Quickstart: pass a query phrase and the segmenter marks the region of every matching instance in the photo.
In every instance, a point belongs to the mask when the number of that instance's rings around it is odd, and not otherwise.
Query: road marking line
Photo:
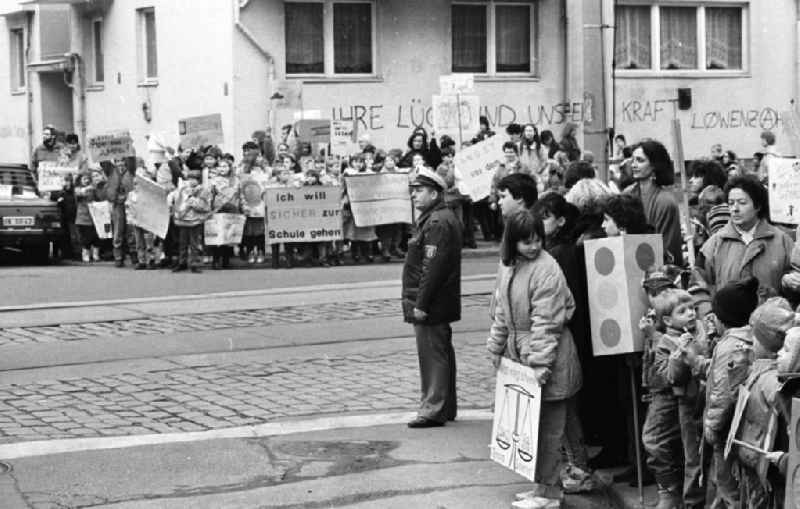
[[[4,306],[0,306],[0,313],[6,312],[53,309],[62,308],[76,308],[106,306],[123,306],[127,304],[137,304],[218,298],[245,297],[316,292],[328,292],[397,286],[401,284],[401,280],[385,280],[383,281],[372,281],[357,283],[342,283],[268,289],[232,291],[212,293],[176,295],[149,297],[140,297],[121,299],[69,302],[57,302]],[[497,274],[481,274],[461,277],[463,282],[494,280]]]
[[[54,454],[69,453],[174,443],[179,443],[220,439],[266,437],[347,428],[357,428],[397,424],[404,424],[418,415],[414,412],[396,412],[392,413],[337,416],[274,422],[238,427],[196,432],[153,434],[125,436],[66,439],[25,442],[0,445],[0,459],[7,460]],[[491,420],[494,414],[488,409],[468,409],[459,412],[459,420]]]

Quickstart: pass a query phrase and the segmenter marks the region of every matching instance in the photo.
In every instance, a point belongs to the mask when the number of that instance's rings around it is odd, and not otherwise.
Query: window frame
[[[369,80],[378,78],[377,23],[377,2],[373,0],[284,0],[283,4],[296,3],[318,3],[323,5],[323,73],[287,73],[286,48],[284,46],[283,59],[284,57],[283,68],[284,74],[287,79],[358,80]],[[371,53],[372,73],[335,73],[334,39],[334,4],[366,4],[370,5],[371,29]],[[284,34],[286,28],[285,11],[283,26]]]
[[[158,27],[155,7],[151,6],[136,9],[137,17],[137,46],[138,54],[137,56],[139,80],[139,86],[154,86],[158,84],[158,40],[157,33]],[[149,76],[150,58],[148,51],[147,26],[147,14],[152,14],[153,18],[155,42],[154,46],[155,56],[155,76]]]
[[[482,5],[487,9],[486,18],[487,25],[486,34],[487,41],[486,56],[486,73],[473,73],[476,79],[504,79],[539,78],[538,37],[539,32],[538,21],[538,2],[534,0],[457,0],[451,2],[450,18],[450,66],[451,72],[458,72],[453,70],[452,53],[453,40],[452,25],[452,7],[459,5],[465,5],[469,6]],[[527,6],[529,10],[530,49],[529,47],[530,72],[497,72],[497,33],[496,26],[497,22],[496,11],[496,6]]]
[[[90,19],[91,35],[91,61],[92,65],[91,86],[104,86],[105,82],[105,55],[103,42],[104,26],[104,18],[100,16]],[[98,65],[97,57],[98,53],[98,48],[103,61]],[[100,24],[99,34],[96,33],[95,28],[98,23]],[[102,79],[98,79],[98,70],[102,72]]]
[[[647,69],[626,69],[613,67],[614,75],[620,77],[642,78],[659,77],[693,77],[714,78],[737,77],[750,76],[750,61],[749,46],[750,32],[749,27],[750,5],[749,1],[710,0],[692,2],[623,0],[616,7],[635,6],[644,6],[650,8],[650,53],[651,67]],[[660,7],[679,7],[695,9],[696,23],[697,57],[698,67],[694,69],[661,69],[661,34]],[[706,32],[706,19],[705,12],[706,8],[739,8],[741,13],[741,69],[707,69]]]
[[[28,85],[27,67],[26,42],[27,34],[24,25],[15,25],[8,28],[9,44],[9,87],[12,95],[16,95],[26,93]]]

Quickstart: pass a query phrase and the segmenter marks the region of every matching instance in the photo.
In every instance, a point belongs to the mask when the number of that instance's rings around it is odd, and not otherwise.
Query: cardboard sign
[[[355,136],[355,125],[353,121],[335,120],[331,120],[330,133],[331,155],[346,157],[358,152]]]
[[[287,109],[298,109],[302,108],[302,80],[280,80],[274,82],[273,100],[276,107]]]
[[[343,239],[340,197],[341,197],[341,188],[337,186],[307,186],[299,188],[267,188],[264,193],[267,206],[267,240],[269,244],[332,241]]]
[[[502,146],[508,139],[503,135],[498,134],[468,147],[464,148],[457,152],[454,158],[455,166],[462,176],[462,187],[466,190],[473,201],[481,200],[489,195],[492,181],[497,167],[503,159],[503,153]]]
[[[0,199],[10,199],[12,198],[13,190],[13,185],[8,185],[2,184],[4,185],[0,185]]]
[[[494,461],[530,480],[535,481],[538,446],[538,435],[541,404],[541,389],[534,375],[533,369],[506,358],[502,358],[497,374],[492,432],[490,447],[490,458]]]
[[[89,211],[99,239],[110,239],[113,237],[111,223],[111,204],[106,201],[88,202]]]
[[[791,158],[769,157],[767,161],[768,179],[768,194],[770,218],[773,222],[792,224],[800,224],[800,159]]]
[[[168,190],[147,179],[135,176],[135,188],[126,202],[127,221],[131,224],[142,228],[162,239],[166,237],[169,224],[170,210],[167,200]]]
[[[91,160],[96,163],[135,156],[135,151],[132,138],[129,131],[125,130],[112,133],[95,136],[89,138],[88,147]]]
[[[593,352],[595,356],[612,355],[643,351],[643,336],[637,324],[650,307],[642,284],[645,271],[655,266],[663,266],[663,237],[659,234],[629,235],[591,240],[585,243],[585,256]]]
[[[387,224],[402,223],[412,223],[413,219],[412,213],[413,209],[410,196],[408,175],[403,173],[380,173],[376,174],[354,175],[345,177],[345,183],[356,227],[364,227]]]
[[[37,175],[38,179],[37,186],[39,191],[59,191],[63,189],[65,177],[70,174],[74,175],[78,173],[78,167],[59,166],[57,162],[51,161],[41,161],[38,166]]]
[[[294,127],[298,144],[303,143],[309,143],[311,147],[315,147],[320,143],[328,144],[331,140],[331,121],[324,119],[304,119],[296,122]]]
[[[468,139],[479,130],[480,102],[478,96],[472,95],[440,95],[432,97],[433,128],[438,135],[447,135],[460,143],[464,139]]]
[[[221,114],[211,114],[213,115],[197,116],[179,120],[179,129],[180,143],[184,148],[191,147],[197,147],[211,145],[222,145],[224,141]]]
[[[240,214],[220,213],[215,213],[204,224],[204,244],[211,246],[234,245],[241,243],[243,234],[246,217]]]
[[[467,94],[474,94],[474,74],[464,73],[462,74],[455,74],[440,76],[440,90],[442,95]]]

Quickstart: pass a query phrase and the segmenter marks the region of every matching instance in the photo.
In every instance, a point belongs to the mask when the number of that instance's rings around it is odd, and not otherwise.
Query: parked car
[[[45,263],[50,259],[51,245],[58,241],[61,233],[60,214],[56,203],[40,196],[32,173],[26,165],[0,163],[0,250],[11,248],[21,250],[26,258],[36,263]]]

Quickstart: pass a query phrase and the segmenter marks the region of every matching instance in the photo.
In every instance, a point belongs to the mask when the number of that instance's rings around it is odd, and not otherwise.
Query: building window
[[[92,43],[93,67],[93,81],[99,84],[104,82],[104,59],[102,33],[103,33],[103,23],[102,19],[97,19],[92,21]]]
[[[157,40],[155,10],[152,8],[138,9],[139,29],[139,48],[140,72],[142,81],[155,81],[158,77]]]
[[[500,74],[530,74],[534,72],[533,58],[534,52],[533,44],[534,8],[532,4],[488,1],[477,3],[452,4],[452,71],[493,75]]]
[[[285,1],[286,75],[319,75],[323,76],[354,75],[370,75],[374,74],[375,42],[374,1],[343,1],[322,0],[313,2]]]
[[[25,33],[23,28],[15,28],[10,30],[10,87],[12,92],[16,92],[25,89],[26,85],[26,69],[25,46]]]
[[[617,5],[615,12],[615,70],[639,70],[668,72],[697,71],[742,71],[745,67],[743,46],[745,37],[746,5],[736,6],[722,6],[697,4],[688,6],[631,4],[633,5]]]

